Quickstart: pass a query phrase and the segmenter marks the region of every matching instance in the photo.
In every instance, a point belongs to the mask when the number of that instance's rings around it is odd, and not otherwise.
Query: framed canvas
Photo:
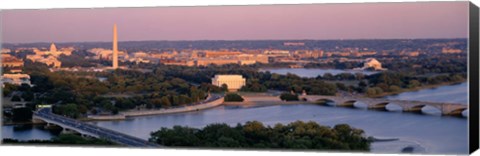
[[[463,155],[472,153],[478,149],[479,137],[479,22],[478,6],[468,1],[447,1],[443,2],[410,2],[348,3],[197,6],[37,9],[10,9],[0,11],[1,35],[2,128],[1,133],[1,146],[27,147],[36,146],[104,148],[231,150],[362,153],[373,154],[446,154]]]

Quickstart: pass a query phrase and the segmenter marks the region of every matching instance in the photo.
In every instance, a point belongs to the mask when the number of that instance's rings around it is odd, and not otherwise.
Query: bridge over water
[[[69,118],[54,114],[52,112],[50,108],[43,108],[33,113],[33,120],[38,122],[41,121],[45,122],[49,124],[53,124],[62,127],[66,131],[74,131],[81,134],[83,136],[87,136],[91,137],[104,139],[118,144],[127,146],[132,147],[148,147],[152,148],[157,147],[161,147],[160,145],[138,138],[118,132],[79,121]]]
[[[372,98],[349,96],[333,96],[311,95],[304,95],[299,97],[307,101],[326,104],[327,103],[334,103],[335,106],[350,107],[355,107],[353,103],[360,102],[366,104],[368,109],[381,109],[386,110],[386,106],[390,104],[396,105],[401,107],[403,111],[408,112],[421,112],[423,107],[429,106],[433,107],[441,111],[441,114],[444,115],[461,116],[464,110],[468,109],[468,106],[463,104],[453,103],[429,102],[424,101],[402,100],[394,100],[378,98]]]

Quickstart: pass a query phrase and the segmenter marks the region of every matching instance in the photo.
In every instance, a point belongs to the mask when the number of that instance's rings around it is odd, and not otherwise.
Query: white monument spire
[[[113,54],[112,58],[113,62],[112,65],[113,69],[117,69],[118,67],[118,45],[117,41],[118,43],[117,36],[117,28],[116,24],[114,24],[113,31]]]

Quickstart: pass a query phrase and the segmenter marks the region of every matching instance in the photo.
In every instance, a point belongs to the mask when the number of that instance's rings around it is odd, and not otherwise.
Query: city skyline
[[[119,41],[175,40],[294,40],[377,39],[407,39],[430,38],[467,38],[468,10],[463,9],[469,4],[465,2],[422,2],[418,3],[363,3],[343,5],[337,4],[291,5],[226,6],[192,7],[121,8],[28,10],[9,10],[1,12],[2,20],[2,43],[65,42],[111,42],[111,27],[114,23],[118,24],[120,30]],[[46,19],[56,19],[55,21]]]

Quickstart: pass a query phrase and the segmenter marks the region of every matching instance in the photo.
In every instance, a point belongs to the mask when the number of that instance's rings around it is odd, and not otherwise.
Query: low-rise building
[[[1,54],[2,60],[2,67],[23,67],[24,63],[22,59],[19,59],[9,54]]]
[[[228,59],[229,58],[221,59],[223,58],[215,59],[210,59],[206,58],[204,59],[199,59],[196,61],[196,65],[199,66],[206,66],[214,64],[217,65],[235,64],[238,64],[239,62],[238,60],[234,58]]]
[[[6,48],[2,48],[1,51],[2,55],[4,53],[10,53],[11,51],[11,50]]]
[[[100,48],[92,48],[94,49],[89,49],[88,52],[89,52],[96,55],[92,57],[88,57],[87,59],[107,60],[112,60],[113,58],[113,50]],[[118,51],[118,54],[119,60],[124,60],[129,59],[129,57],[126,51]]]
[[[26,84],[31,86],[30,77],[28,74],[3,74],[1,78],[2,82],[2,87],[6,83],[17,85],[19,85]]]
[[[225,57],[234,56],[242,54],[242,52],[238,52],[236,50],[235,52],[231,51],[205,51],[205,57],[210,58],[221,57]]]
[[[287,50],[265,50],[264,53],[265,54],[269,56],[270,57],[287,57],[291,56],[290,52]]]
[[[56,68],[60,68],[62,62],[60,61],[55,57],[50,55],[51,56],[45,57],[41,55],[27,55],[27,59],[31,60],[33,62],[38,62],[46,64],[49,66],[52,66]]]
[[[457,49],[447,48],[442,48],[442,53],[445,54],[455,54],[460,53],[463,51],[461,49]]]

